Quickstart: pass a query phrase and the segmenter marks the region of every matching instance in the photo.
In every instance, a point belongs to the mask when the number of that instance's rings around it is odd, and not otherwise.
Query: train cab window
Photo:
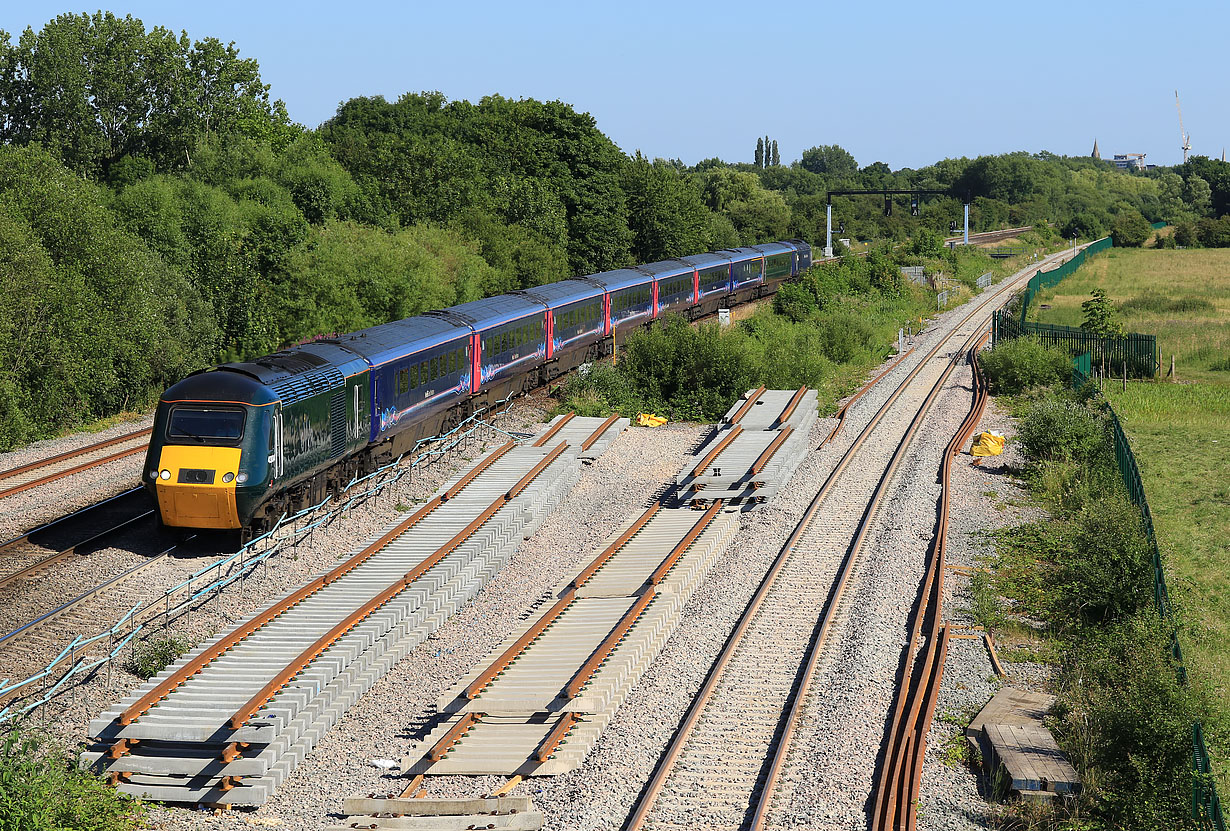
[[[166,436],[169,441],[176,443],[194,443],[220,445],[237,445],[242,437],[244,428],[245,414],[242,409],[176,405],[172,408],[166,430]]]

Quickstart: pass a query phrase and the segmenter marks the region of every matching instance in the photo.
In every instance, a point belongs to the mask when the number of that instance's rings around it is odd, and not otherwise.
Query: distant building
[[[1101,157],[1096,138],[1095,139],[1091,155],[1093,159],[1101,160]]]
[[[1143,170],[1148,168],[1144,161],[1147,154],[1143,153],[1128,153],[1124,154],[1114,154],[1112,162],[1117,168],[1125,170],[1133,169],[1138,170]]]

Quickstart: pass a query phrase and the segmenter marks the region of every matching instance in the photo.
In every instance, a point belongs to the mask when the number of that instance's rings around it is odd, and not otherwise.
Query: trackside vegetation
[[[1150,549],[1138,509],[1130,502],[1115,461],[1107,404],[1088,390],[1070,391],[1054,376],[1058,358],[1050,350],[1020,345],[1020,340],[998,346],[983,364],[993,385],[1000,390],[1018,389],[1021,377],[1053,380],[1029,384],[1007,402],[1020,419],[1018,440],[1028,463],[1016,472],[1034,502],[1047,510],[1048,518],[992,533],[995,552],[985,560],[990,573],[972,582],[971,610],[982,625],[999,633],[1002,641],[1021,640],[1033,643],[1032,652],[1053,665],[1059,702],[1055,727],[1061,745],[1081,775],[1085,790],[1077,802],[1055,813],[1018,806],[1007,808],[1010,827],[1093,829],[1192,827],[1191,724],[1202,721],[1208,734],[1223,732],[1209,684],[1193,675],[1182,685],[1170,647],[1174,620],[1161,621],[1156,613]],[[1193,621],[1181,602],[1176,612],[1181,627]],[[994,359],[994,353],[1011,348],[1011,358]]]
[[[847,256],[837,264],[824,264],[783,285],[771,304],[724,330],[715,321],[693,325],[675,316],[629,336],[614,366],[600,363],[568,380],[561,393],[561,407],[595,415],[615,411],[634,417],[638,412],[651,411],[675,420],[717,420],[744,391],[763,384],[771,388],[790,389],[805,385],[818,391],[822,409],[848,393],[870,369],[890,354],[899,328],[934,312],[934,293],[905,280],[890,255],[876,251],[865,259]]]
[[[0,831],[126,831],[145,827],[145,809],[140,803],[112,789],[99,776],[77,769],[75,754],[31,733],[11,729],[0,738]]]
[[[807,148],[791,163],[764,140],[759,163],[706,159],[693,165],[621,151],[588,115],[561,101],[514,100],[493,94],[474,102],[446,100],[438,91],[349,99],[317,128],[296,124],[261,76],[258,61],[232,44],[102,12],[64,15],[18,34],[0,32],[0,450],[121,412],[146,409],[162,389],[192,371],[226,360],[250,358],[311,336],[346,331],[495,293],[638,263],[790,237],[823,245],[826,195],[833,188],[924,188],[972,194],[972,231],[1049,223],[1064,236],[1138,235],[1143,219],[1175,222],[1178,244],[1230,245],[1230,165],[1197,156],[1181,167],[1129,174],[1099,160],[1024,153],[943,160],[916,170],[864,163],[836,144]],[[924,260],[963,210],[958,198],[925,198],[916,217],[903,204],[887,216],[876,198],[835,197],[834,213],[852,240],[928,241],[915,254]],[[948,274],[970,285],[981,271]]]

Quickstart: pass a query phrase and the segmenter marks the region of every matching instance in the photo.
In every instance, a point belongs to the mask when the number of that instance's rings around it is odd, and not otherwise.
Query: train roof
[[[682,257],[679,259],[683,262],[694,266],[698,269],[702,269],[719,265],[729,265],[731,262],[731,257],[726,253],[722,253],[710,252]]]
[[[727,255],[735,262],[740,262],[765,256],[764,254],[756,248],[752,247],[742,247],[731,249],[725,249],[721,252]]]
[[[160,399],[165,403],[190,402],[208,402],[231,403],[261,406],[274,402],[278,397],[271,388],[247,372],[225,366],[200,371],[185,378],[167,389]]]
[[[511,293],[536,300],[551,308],[555,308],[572,303],[600,296],[604,293],[603,288],[591,282],[573,279],[550,283]]]
[[[772,242],[750,247],[766,255],[772,255],[786,253],[793,253],[797,250],[794,245],[784,242]]]
[[[637,270],[651,275],[656,279],[688,273],[694,271],[694,266],[678,259],[661,261],[638,266]]]
[[[649,274],[633,269],[618,269],[587,276],[588,278],[602,285],[607,292],[616,291],[649,282]]]
[[[388,323],[340,336],[332,342],[362,356],[374,367],[405,356],[467,336],[471,333],[471,328],[460,321],[432,315],[423,315]]]
[[[476,330],[484,330],[514,321],[536,312],[545,313],[546,303],[520,295],[498,295],[454,306],[433,314],[455,316],[466,322]]]

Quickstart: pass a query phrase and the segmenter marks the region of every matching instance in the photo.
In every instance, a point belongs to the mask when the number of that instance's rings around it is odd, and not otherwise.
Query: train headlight
[[[169,480],[171,475],[169,470],[164,469],[160,472],[159,477],[163,480]]]
[[[242,471],[237,474],[236,479],[237,484],[245,484],[249,477],[247,473]]]
[[[235,478],[235,474],[228,472],[223,475],[222,479],[223,483],[231,483]]]
[[[149,478],[152,480],[157,480],[159,475],[158,470],[156,469],[151,469],[149,472]]]

